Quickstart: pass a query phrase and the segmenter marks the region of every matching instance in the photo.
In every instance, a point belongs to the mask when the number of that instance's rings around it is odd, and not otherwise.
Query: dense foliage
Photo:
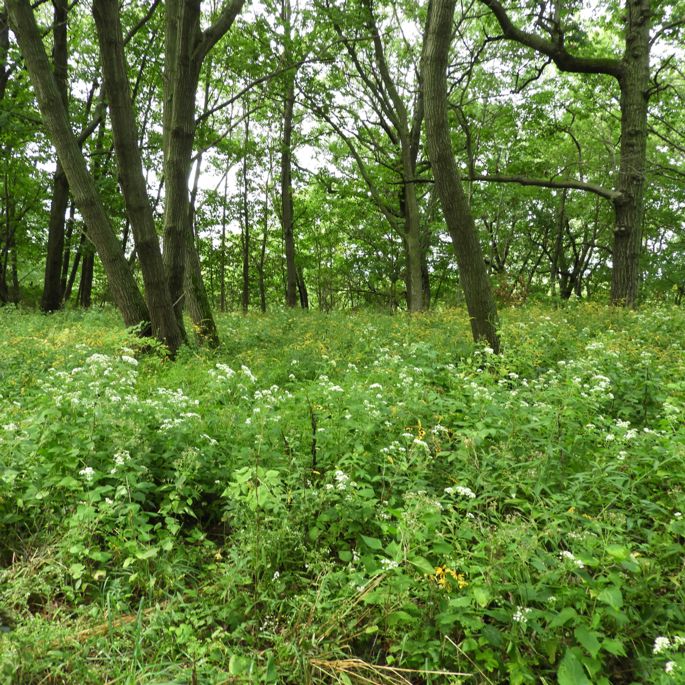
[[[188,156],[190,212],[208,297],[217,310],[280,306],[286,289],[282,197],[292,194],[294,255],[301,302],[323,309],[364,306],[405,307],[408,295],[407,201],[399,190],[412,183],[418,212],[411,225],[419,237],[422,276],[429,303],[454,303],[458,290],[453,251],[444,227],[426,149],[419,71],[428,4],[391,0],[272,0],[245,5],[232,28],[209,53],[198,76],[192,157]],[[545,294],[608,299],[616,256],[613,193],[620,193],[622,127],[619,83],[604,73],[574,73],[557,68],[550,58],[504,37],[487,1],[458,6],[448,73],[450,123],[454,155],[465,182],[489,272],[501,300],[514,301]],[[34,93],[5,12],[0,10],[0,175],[4,188],[0,196],[0,301],[40,302],[50,232],[62,238],[58,304],[113,298],[98,259],[93,262],[82,215],[73,199],[50,219],[56,196],[55,154],[34,101]],[[685,292],[683,122],[683,9],[682,0],[643,0],[650,33],[650,73],[644,91],[650,109],[642,123],[646,142],[644,208],[641,234],[640,287],[644,293],[680,302]],[[69,118],[122,248],[139,276],[139,258],[117,180],[121,178],[102,83],[102,66],[90,4],[56,1],[68,15],[65,28],[50,3],[33,3],[45,50],[52,55],[60,28],[67,30],[65,73]],[[164,40],[167,3],[126,0],[120,12],[140,154],[158,234],[164,231],[164,88],[167,63]],[[625,2],[503,2],[515,25],[544,38],[562,36],[565,49],[582,58],[625,59]],[[289,124],[292,167],[284,177],[285,98],[294,98]],[[204,1],[200,25],[206,29],[230,2]],[[402,168],[402,137],[412,142],[413,174]],[[379,45],[370,38],[373,25],[380,31]],[[521,187],[512,178],[537,184]]]
[[[214,351],[186,346],[171,364],[160,347],[142,354],[140,339],[122,332],[114,314],[65,312],[48,317],[0,309],[0,530],[0,680],[4,683],[537,683],[678,683],[685,672],[685,607],[682,545],[685,534],[685,317],[680,309],[656,306],[637,312],[574,303],[563,310],[530,306],[503,311],[502,356],[467,341],[467,319],[459,309],[412,316],[275,313],[265,317],[220,316],[221,347]]]

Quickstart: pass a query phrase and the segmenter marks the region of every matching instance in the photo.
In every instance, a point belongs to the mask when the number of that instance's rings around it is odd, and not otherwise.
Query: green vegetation
[[[468,323],[462,310],[413,315],[284,313],[218,317],[222,346],[215,351],[184,346],[173,364],[147,342],[123,333],[114,312],[66,312],[48,317],[0,309],[0,531],[0,683],[560,683],[678,683],[685,669],[685,617],[683,555],[685,496],[685,314],[679,308],[653,307],[640,312],[573,303],[562,309],[527,306],[502,311],[502,356],[468,342]]]

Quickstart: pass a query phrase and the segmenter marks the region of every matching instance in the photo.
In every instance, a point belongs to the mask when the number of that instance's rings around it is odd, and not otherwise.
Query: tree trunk
[[[567,196],[567,189],[562,189],[559,210],[557,218],[554,251],[552,255],[552,260],[550,272],[550,289],[552,297],[555,296],[557,283],[559,282],[559,276],[564,267],[563,242],[564,231],[566,223],[566,211],[565,211]]]
[[[241,301],[243,314],[248,313],[249,303],[249,265],[250,243],[249,207],[248,200],[248,153],[249,131],[249,111],[245,117],[244,155],[242,172],[243,180],[242,207],[243,221],[241,241],[242,251],[242,292]]]
[[[64,291],[64,302],[66,303],[70,299],[76,277],[84,250],[86,242],[85,234],[81,231],[79,242],[74,256],[74,260],[72,266]]]
[[[622,62],[624,67],[620,81],[621,93],[621,140],[618,191],[622,194],[615,202],[615,222],[613,248],[612,286],[611,295],[612,303],[632,307],[637,306],[640,276],[640,255],[642,247],[642,227],[644,211],[644,191],[646,167],[647,118],[650,83],[650,0],[626,0],[626,22],[625,51]]]
[[[288,80],[284,102],[281,165],[281,200],[282,208],[281,215],[285,252],[286,278],[286,306],[291,307],[297,306],[297,278],[294,235],[294,220],[291,165],[292,149],[293,114],[295,98],[295,85],[294,76],[288,75]]]
[[[225,173],[224,180],[224,189],[222,215],[222,221],[220,265],[220,311],[225,313],[226,309],[226,242],[227,220],[226,211],[227,213],[227,196],[228,172]]]
[[[45,312],[55,311],[62,307],[62,295],[61,280],[64,245],[65,219],[69,195],[68,180],[58,160],[53,180],[53,188],[48,227],[48,239],[43,291],[41,301],[41,309]],[[53,64],[55,80],[61,96],[65,110],[68,112],[68,94],[67,73],[68,63],[67,30],[68,8],[67,0],[53,0]]]
[[[456,0],[432,0],[429,9],[429,17],[422,58],[426,128],[429,156],[446,223],[454,245],[459,271],[460,279],[469,313],[474,341],[486,340],[495,352],[499,352],[499,339],[497,331],[497,311],[473,218],[460,179],[451,146],[447,107],[447,90],[446,75],[452,23]]]
[[[301,267],[298,267],[297,272],[297,284],[299,296],[300,304],[301,308],[306,310],[309,309],[309,301],[308,292]]]
[[[108,100],[120,180],[127,212],[135,242],[135,248],[140,264],[145,290],[145,296],[151,319],[153,335],[164,342],[173,354],[184,341],[183,331],[179,328],[173,309],[151,205],[148,197],[138,139],[137,127],[130,92],[118,0],[93,0],[93,13],[98,35],[105,90]]]
[[[7,6],[12,26],[24,58],[36,95],[43,120],[67,177],[74,200],[86,223],[88,237],[94,244],[102,261],[114,300],[127,326],[136,326],[149,321],[149,312],[122,252],[92,177],[88,172],[85,161],[74,135],[70,128],[65,108],[46,55],[31,6],[27,0],[7,0]]]
[[[69,266],[71,254],[71,245],[73,234],[75,215],[75,207],[72,201],[69,207],[69,215],[66,223],[65,236],[63,250],[63,256],[60,281],[60,290],[62,294],[62,304],[66,299],[64,295],[66,288],[69,270]]]
[[[78,305],[85,309],[90,308],[92,301],[92,292],[94,269],[95,254],[92,246],[89,242],[85,241],[83,245],[83,252],[81,272],[78,294]]]
[[[406,252],[407,268],[407,303],[409,312],[417,312],[425,310],[427,306],[424,300],[424,283],[422,266],[424,261],[420,225],[420,216],[414,179],[415,173],[415,166],[412,162],[409,140],[402,135],[401,144],[403,192],[401,200],[401,205],[404,216],[404,244]]]
[[[7,17],[7,12],[3,4],[0,8],[0,100],[4,99],[7,85],[10,76],[10,72],[7,66],[7,59],[9,52],[10,45],[9,36],[9,27]]]
[[[217,330],[202,277],[200,262],[189,220],[188,182],[190,173],[195,129],[195,103],[201,66],[206,52],[201,49],[200,0],[169,0],[166,5],[165,57],[163,144],[166,199],[164,221],[164,259],[171,297],[179,326],[183,330],[184,281],[188,291],[188,306],[199,338],[215,344],[218,340]],[[193,270],[189,278],[185,281],[185,268]]]
[[[197,338],[201,343],[205,343],[211,347],[219,346],[219,339],[218,330],[211,309],[211,304],[202,277],[200,257],[195,245],[195,237],[192,228],[187,234],[187,240],[185,278],[186,285],[189,295],[186,301],[189,313],[193,322]]]
[[[164,241],[164,258],[171,298],[174,305],[179,326],[183,329],[183,302],[184,272],[186,263],[187,221],[189,214],[188,186],[195,128],[195,101],[199,78],[200,64],[192,63],[192,49],[199,31],[200,9],[200,0],[174,1],[166,2],[164,104],[164,164],[165,186]]]
[[[268,225],[269,193],[268,182],[265,188],[264,201],[263,229],[260,253],[258,273],[258,282],[260,301],[260,309],[262,313],[266,312],[265,272],[266,251],[268,232]]]

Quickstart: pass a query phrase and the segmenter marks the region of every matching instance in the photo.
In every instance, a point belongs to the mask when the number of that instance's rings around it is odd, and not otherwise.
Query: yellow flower
[[[437,566],[432,578],[441,589],[451,590],[453,581],[459,589],[463,589],[469,585],[468,581],[466,581],[464,574],[458,573],[454,570],[448,567]]]

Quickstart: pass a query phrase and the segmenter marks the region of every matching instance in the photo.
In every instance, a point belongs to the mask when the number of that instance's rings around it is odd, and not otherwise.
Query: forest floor
[[[221,347],[215,351],[188,346],[173,363],[124,332],[113,312],[67,312],[49,317],[4,308],[0,317],[0,683],[265,683],[270,684],[555,683],[685,683],[685,420],[685,310],[651,305],[638,313],[578,303],[562,309],[532,305],[502,311],[503,355],[470,343],[465,311],[449,310],[414,316],[365,313],[220,315]]]

